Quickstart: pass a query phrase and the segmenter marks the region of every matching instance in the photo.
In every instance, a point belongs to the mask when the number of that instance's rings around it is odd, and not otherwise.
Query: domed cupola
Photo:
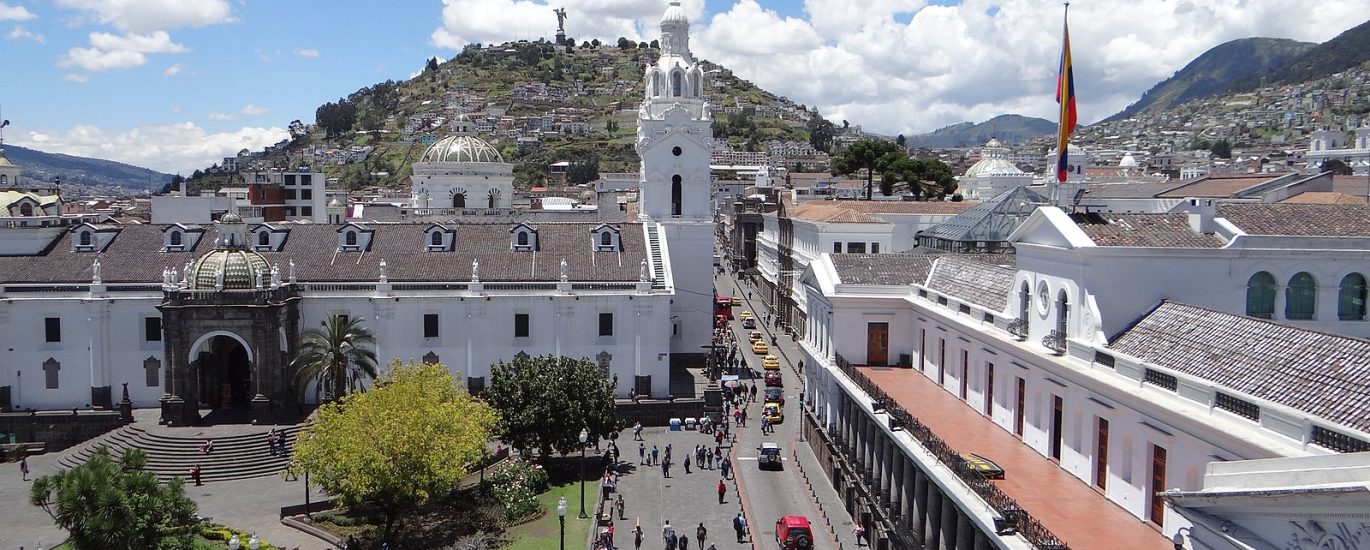
[[[424,163],[438,163],[442,162],[457,163],[505,163],[499,152],[487,142],[474,135],[471,124],[465,115],[461,115],[453,124],[453,134],[435,143],[427,149],[419,162]]]
[[[195,290],[237,290],[257,288],[259,276],[266,285],[272,271],[270,265],[262,255],[247,248],[245,237],[245,225],[241,217],[233,211],[223,215],[217,223],[218,235],[215,248],[195,260],[186,276],[186,282],[189,288]]]
[[[672,0],[663,15],[660,26],[662,34],[662,57],[679,56],[687,60],[691,59],[689,48],[689,23],[688,18],[679,0]]]

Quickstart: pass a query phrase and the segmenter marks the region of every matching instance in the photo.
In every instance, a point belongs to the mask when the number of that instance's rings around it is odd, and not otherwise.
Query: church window
[[[1057,306],[1057,332],[1063,337],[1066,335],[1070,309],[1068,297],[1064,289],[1058,293]]]
[[[496,207],[496,202],[501,193],[496,189],[491,189],[488,193],[488,204],[487,208],[492,208],[492,209]]]
[[[682,215],[683,206],[682,187],[682,179],[680,175],[675,175],[672,177],[671,200],[672,207],[671,211],[673,216],[678,216]]]
[[[424,338],[439,338],[439,319],[438,314],[425,314],[423,318],[424,324]]]
[[[270,246],[270,236],[269,232],[265,231],[258,232],[258,246]]]
[[[515,314],[514,335],[517,338],[524,338],[529,337],[530,331],[530,318],[529,314],[524,313]]]
[[[88,231],[82,231],[79,236],[79,246],[92,246],[92,233]]]
[[[1367,290],[1365,277],[1357,273],[1352,273],[1343,278],[1340,285],[1339,296],[1339,319],[1344,321],[1353,320],[1357,321],[1365,319]]]
[[[698,97],[702,96],[701,89],[701,85],[702,75],[696,73],[692,79],[692,97]]]
[[[1316,296],[1316,282],[1312,275],[1306,272],[1300,272],[1291,278],[1286,293],[1286,307],[1285,318],[1292,320],[1310,320],[1314,319]]]
[[[33,206],[28,203],[24,203],[20,205],[20,215],[26,217],[34,215]],[[0,185],[4,185],[1,182]]]
[[[61,325],[60,318],[49,317],[45,319],[45,342],[52,343],[61,342]]]
[[[162,319],[159,317],[145,317],[145,341],[150,342],[157,342],[162,341]]]
[[[345,246],[357,246],[357,233],[354,231],[350,231],[345,233]]]
[[[599,326],[598,335],[602,337],[613,336],[613,313],[599,313]]]
[[[437,246],[443,246],[443,236],[441,232],[437,231],[433,231],[431,234],[431,245],[436,247]]]
[[[143,367],[145,371],[145,385],[148,387],[156,387],[160,385],[160,361],[155,357],[150,357],[143,361]]]
[[[682,86],[683,74],[677,70],[671,73],[671,83],[672,97],[680,97],[682,94]]]
[[[169,244],[172,246],[182,246],[182,233],[179,231],[172,231],[169,236]]]
[[[0,174],[0,186],[7,185],[8,183],[8,179],[7,175]]]
[[[1247,293],[1246,315],[1259,318],[1269,319],[1273,317],[1275,306],[1274,307],[1277,282],[1270,273],[1262,271],[1255,274],[1248,280]]]
[[[465,208],[466,204],[466,199],[464,193],[457,193],[453,195],[453,208]]]

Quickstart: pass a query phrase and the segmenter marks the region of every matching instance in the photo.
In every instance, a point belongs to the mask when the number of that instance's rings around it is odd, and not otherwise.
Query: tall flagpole
[[[1060,188],[1067,178],[1062,176],[1059,167],[1064,159],[1068,157],[1069,138],[1066,127],[1069,115],[1069,96],[1073,87],[1071,75],[1073,71],[1070,66],[1069,51],[1068,18],[1069,0],[1063,0],[1063,49],[1061,54],[1058,78],[1058,101],[1059,105],[1058,114],[1058,164],[1056,184],[1051,187],[1050,199],[1054,206],[1060,206]]]

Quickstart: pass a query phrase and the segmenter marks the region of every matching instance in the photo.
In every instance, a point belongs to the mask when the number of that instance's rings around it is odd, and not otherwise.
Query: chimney
[[[1184,210],[1188,212],[1188,219],[1191,230],[1203,234],[1213,234],[1216,230],[1214,219],[1216,214],[1216,207],[1212,199],[1189,198]]]

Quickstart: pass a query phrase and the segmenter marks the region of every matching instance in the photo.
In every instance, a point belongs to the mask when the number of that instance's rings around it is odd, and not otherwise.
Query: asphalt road
[[[762,435],[760,427],[762,380],[757,376],[758,402],[748,405],[748,425],[741,430],[735,449],[739,490],[758,548],[765,550],[779,550],[775,537],[775,521],[784,515],[799,515],[807,517],[813,525],[815,548],[819,550],[834,550],[838,547],[819,523],[820,514],[790,453],[806,443],[799,442],[801,414],[799,408],[800,380],[790,361],[772,347],[771,354],[779,357],[786,396],[783,422],[776,427],[773,434]],[[754,354],[746,344],[747,329],[743,328],[740,317],[741,311],[750,311],[758,317],[758,329],[769,337],[769,332],[760,328],[765,307],[759,298],[746,299],[748,286],[739,284],[730,274],[716,276],[717,293],[742,297],[743,306],[734,306],[732,328],[741,343],[739,352],[756,373],[762,373],[762,355]],[[758,468],[757,449],[762,442],[774,442],[781,446],[785,459],[781,470]],[[785,342],[791,360],[800,359],[793,347]],[[777,338],[788,342],[789,337],[778,331]]]

